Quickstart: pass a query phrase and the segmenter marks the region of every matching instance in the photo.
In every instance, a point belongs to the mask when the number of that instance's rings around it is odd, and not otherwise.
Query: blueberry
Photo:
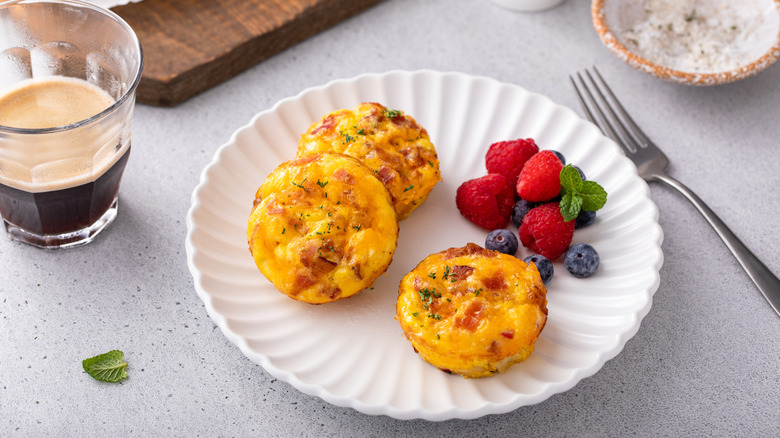
[[[527,201],[523,199],[519,199],[514,205],[512,211],[512,222],[518,227],[522,224],[522,220],[529,211],[539,204]]]
[[[551,150],[559,159],[564,165],[566,164],[566,160],[564,155],[558,151],[554,150]]]
[[[581,210],[575,220],[575,229],[578,229],[586,227],[590,225],[595,221],[596,217],[596,211],[589,211]]]
[[[571,274],[578,278],[583,278],[591,276],[598,268],[600,259],[598,253],[591,245],[583,243],[577,243],[568,248],[564,256],[564,265]]]
[[[518,240],[514,233],[505,229],[497,229],[490,232],[486,238],[485,247],[488,249],[497,251],[505,254],[514,255],[518,248]]]
[[[545,285],[552,279],[554,272],[554,268],[552,263],[545,257],[541,255],[535,254],[525,258],[523,262],[529,263],[533,262],[540,274],[542,280]]]

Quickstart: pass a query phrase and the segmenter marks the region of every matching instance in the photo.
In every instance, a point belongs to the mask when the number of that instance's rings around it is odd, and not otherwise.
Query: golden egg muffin
[[[389,109],[378,103],[362,103],[351,110],[345,109],[330,113],[314,124],[303,134],[298,147],[298,156],[315,152],[332,151],[346,154],[359,159],[374,171],[390,192],[399,220],[407,218],[412,211],[424,202],[435,185],[441,180],[437,153],[426,130],[422,127],[410,116],[398,111]]]
[[[458,374],[471,378],[484,377],[503,372],[512,364],[525,360],[533,351],[535,342],[547,321],[546,289],[534,264],[527,264],[516,257],[483,248],[471,242],[464,247],[448,249],[428,256],[406,275],[400,283],[396,317],[409,341],[424,360],[446,372]]]
[[[390,265],[397,245],[398,222],[388,191],[371,170],[354,158],[336,153],[318,153],[297,158],[279,165],[258,189],[248,224],[247,235],[250,251],[258,268],[279,291],[297,300],[313,304],[322,304],[349,297],[370,286]]]

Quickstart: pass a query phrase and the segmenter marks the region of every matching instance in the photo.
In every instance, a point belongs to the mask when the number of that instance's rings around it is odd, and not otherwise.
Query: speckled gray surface
[[[511,13],[485,0],[390,0],[274,57],[235,78],[174,108],[136,107],[132,156],[122,184],[119,219],[91,245],[67,251],[45,252],[0,238],[0,436],[478,436],[780,436],[780,321],[711,229],[685,199],[662,186],[650,185],[665,234],[661,283],[649,313],[623,351],[593,376],[539,404],[502,415],[437,423],[369,416],[304,395],[248,360],[212,323],[193,288],[184,250],[185,216],[201,171],[219,146],[256,113],[308,87],[366,72],[422,68],[482,75],[517,84],[580,111],[567,79],[570,72],[596,63],[640,123],[672,159],[671,173],[694,189],[775,272],[780,274],[780,238],[776,232],[780,213],[780,123],[780,65],[744,81],[714,88],[692,88],[663,82],[628,68],[601,45],[591,25],[588,0],[570,0],[550,11],[534,14]],[[130,378],[118,385],[98,383],[81,371],[81,359],[116,348],[125,351]]]

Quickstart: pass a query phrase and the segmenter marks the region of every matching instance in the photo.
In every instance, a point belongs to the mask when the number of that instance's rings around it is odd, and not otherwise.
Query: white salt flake
[[[628,48],[649,61],[678,71],[701,73],[711,73],[736,69],[751,62],[755,57],[751,50],[757,37],[757,31],[762,25],[764,18],[763,13],[754,2],[748,2],[728,0],[650,0],[645,2],[643,16],[622,34],[623,41]]]

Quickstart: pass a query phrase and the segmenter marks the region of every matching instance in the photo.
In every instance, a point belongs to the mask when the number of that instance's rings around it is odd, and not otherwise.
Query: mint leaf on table
[[[565,221],[568,222],[578,217],[580,210],[589,211],[597,211],[605,205],[607,198],[607,193],[604,188],[594,181],[587,180],[583,181],[579,172],[571,164],[567,164],[561,171],[559,175],[561,186],[561,198],[560,205],[561,213]]]
[[[83,369],[91,376],[97,380],[107,382],[116,383],[128,377],[126,370],[128,365],[124,360],[124,352],[117,350],[112,351],[90,358],[83,360],[82,363]]]

